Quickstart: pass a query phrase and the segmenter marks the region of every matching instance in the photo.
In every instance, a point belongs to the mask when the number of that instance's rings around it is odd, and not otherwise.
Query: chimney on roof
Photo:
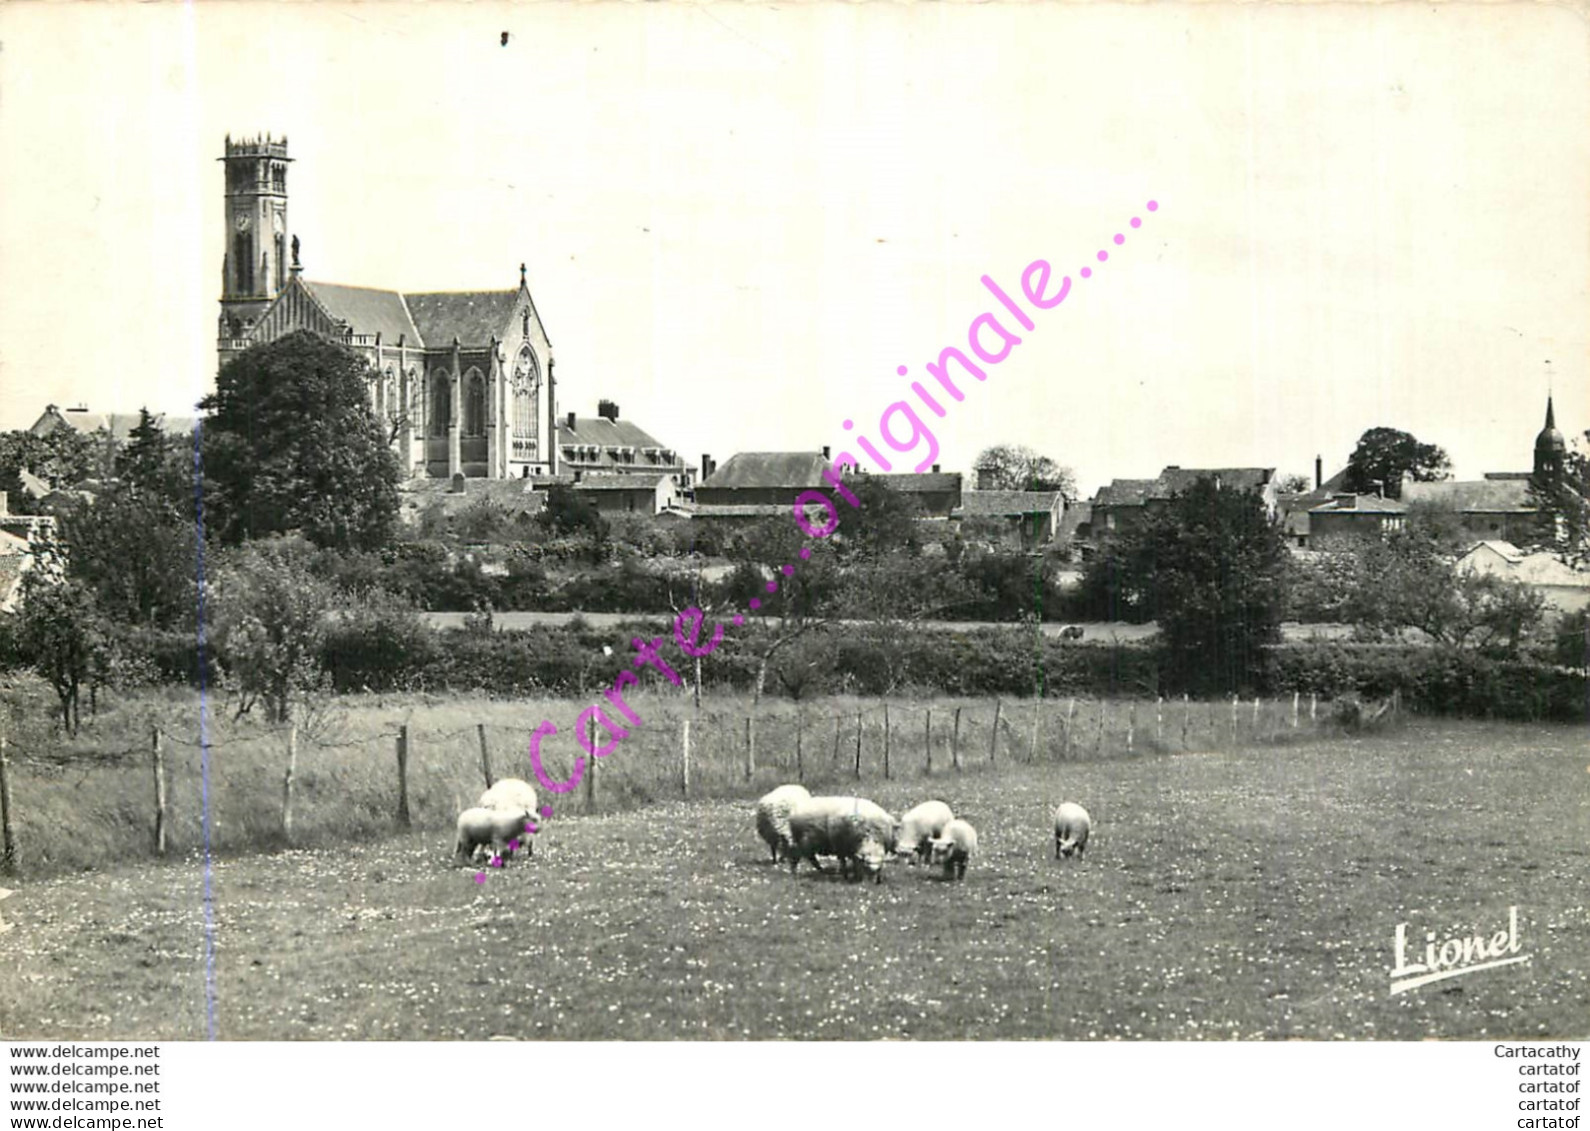
[[[710,455],[704,452],[701,458],[700,476],[703,481],[710,477],[715,470],[716,466]]]
[[[826,445],[821,448],[823,458],[827,460],[831,458],[831,446]]]
[[[576,415],[574,411],[567,412],[566,425],[569,431],[574,431],[575,427]]]
[[[1322,457],[1317,454],[1315,462],[1315,489],[1318,490],[1322,487],[1323,480],[1322,471]]]
[[[936,463],[932,465],[932,474],[939,474],[941,471],[941,465]]]
[[[619,416],[619,407],[614,401],[603,399],[598,401],[598,416],[607,419],[611,421],[616,422]]]
[[[69,412],[86,413],[88,408],[85,402],[79,402],[77,405],[67,410]]]

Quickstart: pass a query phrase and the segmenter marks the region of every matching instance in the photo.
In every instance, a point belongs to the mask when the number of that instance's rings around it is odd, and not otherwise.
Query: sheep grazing
[[[787,855],[794,875],[802,858],[811,858],[819,871],[824,870],[815,858],[820,854],[839,857],[842,874],[846,874],[854,863],[876,875],[881,864],[874,844],[885,853],[893,851],[897,842],[899,823],[893,816],[869,800],[850,797],[817,797],[798,804],[789,813],[790,847]]]
[[[792,843],[789,819],[791,811],[799,804],[811,800],[809,792],[801,785],[783,785],[763,796],[757,803],[755,812],[757,833],[768,845],[771,851],[773,864],[778,864],[781,854],[788,857]]]
[[[509,843],[524,838],[524,824],[532,815],[524,809],[492,809],[477,807],[462,811],[457,822],[456,854],[460,863],[468,863],[473,860],[478,850],[484,847],[500,856],[507,854]]]
[[[1075,855],[1079,857],[1083,854],[1091,831],[1091,820],[1086,810],[1074,802],[1062,802],[1054,811],[1055,859]]]
[[[527,819],[533,824],[539,820],[536,816],[538,799],[534,787],[521,779],[508,778],[500,780],[483,792],[477,803],[478,807],[503,812],[522,810],[530,815]],[[533,841],[527,830],[520,828],[526,834],[518,838],[525,847],[527,856],[533,856]]]
[[[912,857],[915,863],[928,859],[930,839],[940,835],[947,824],[955,818],[952,810],[944,801],[932,800],[916,806],[904,814],[901,820],[901,830],[895,850],[900,857]]]
[[[949,822],[939,836],[930,841],[930,856],[932,864],[943,864],[945,878],[964,878],[969,859],[977,851],[977,835],[975,829],[966,820],[956,819]]]

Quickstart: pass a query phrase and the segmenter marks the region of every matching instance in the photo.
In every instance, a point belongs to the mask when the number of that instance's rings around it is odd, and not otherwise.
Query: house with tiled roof
[[[694,468],[685,462],[681,454],[633,422],[620,419],[619,405],[609,400],[601,400],[596,417],[578,417],[572,411],[557,422],[556,432],[559,466],[564,474],[582,479],[595,474],[665,474],[681,489],[693,482]]]
[[[559,472],[552,348],[528,288],[523,264],[517,289],[454,292],[405,292],[304,279],[297,236],[287,243],[287,141],[268,137],[236,141],[227,137],[224,156],[227,235],[217,349],[222,365],[244,350],[303,329],[339,342],[363,356],[371,366],[368,393],[372,409],[390,430],[404,475],[503,479]]]
[[[1252,491],[1259,495],[1267,513],[1273,517],[1278,514],[1278,494],[1273,468],[1183,468],[1178,465],[1169,465],[1154,479],[1117,479],[1099,489],[1091,503],[1090,531],[1092,539],[1099,541],[1137,526],[1153,511],[1200,480],[1211,479],[1219,485]]]
[[[1452,512],[1460,518],[1464,530],[1477,539],[1492,539],[1510,542],[1530,542],[1539,522],[1537,509],[1530,499],[1530,473],[1488,473],[1483,480],[1422,482],[1408,482],[1402,485],[1402,500],[1411,507]]]
[[[1454,564],[1456,570],[1500,577],[1524,583],[1540,594],[1551,607],[1563,614],[1590,607],[1590,573],[1570,567],[1548,552],[1526,553],[1507,541],[1494,539],[1477,542]]]
[[[1004,528],[1010,541],[1026,549],[1034,549],[1052,542],[1060,527],[1064,508],[1063,495],[1057,491],[974,490],[962,493],[962,504],[953,515],[964,523],[979,520],[998,524]]]
[[[719,467],[709,454],[702,457],[702,480],[694,488],[694,503],[688,509],[694,520],[748,524],[773,516],[791,517],[794,500],[806,490],[832,491],[825,477],[833,468],[825,451],[799,452],[744,452],[736,454]]]
[[[1408,508],[1401,501],[1343,491],[1329,501],[1307,510],[1308,524],[1307,547],[1312,550],[1340,550],[1353,548],[1367,541],[1379,540],[1404,527]]]
[[[844,477],[850,478],[860,474],[910,498],[914,504],[920,519],[948,520],[963,503],[963,477],[959,472],[945,473],[940,470],[940,465],[933,465],[929,472],[887,473],[874,473],[847,466]]]

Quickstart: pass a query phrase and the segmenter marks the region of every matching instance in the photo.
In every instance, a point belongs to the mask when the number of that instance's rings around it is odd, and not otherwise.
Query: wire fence
[[[527,779],[559,816],[616,812],[667,798],[751,797],[784,782],[849,792],[859,783],[997,771],[1002,768],[1291,742],[1335,724],[1334,704],[1306,694],[1279,699],[1220,700],[1087,698],[768,702],[695,708],[681,696],[644,697],[630,703],[638,723],[602,701],[603,718],[587,718],[587,746],[577,745],[576,721],[558,722],[558,733],[541,744],[542,767],[552,781],[575,783],[564,793],[537,784],[528,755],[540,707],[488,703],[477,721],[443,727],[369,714],[357,721],[367,732],[349,736],[347,718],[273,727],[252,726],[215,735],[154,722],[137,744],[99,753],[85,768],[40,773],[34,758],[15,797],[5,737],[0,738],[0,870],[14,875],[21,860],[47,865],[87,864],[98,852],[166,855],[208,844],[221,851],[340,842],[406,828],[449,829],[460,811],[499,778]],[[1400,710],[1395,698],[1377,708],[1381,714]]]

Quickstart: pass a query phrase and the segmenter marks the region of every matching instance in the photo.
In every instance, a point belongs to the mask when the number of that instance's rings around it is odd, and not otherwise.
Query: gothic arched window
[[[532,350],[527,344],[520,351],[516,360],[512,384],[513,398],[513,431],[515,438],[532,439],[536,436],[536,403],[539,386],[539,376],[538,367]]]
[[[432,375],[429,420],[429,434],[434,437],[446,436],[452,420],[451,407],[451,386],[450,377],[445,371],[438,371]]]
[[[479,372],[473,371],[466,377],[463,424],[463,435],[467,437],[483,437],[486,431],[486,399],[484,379]]]

